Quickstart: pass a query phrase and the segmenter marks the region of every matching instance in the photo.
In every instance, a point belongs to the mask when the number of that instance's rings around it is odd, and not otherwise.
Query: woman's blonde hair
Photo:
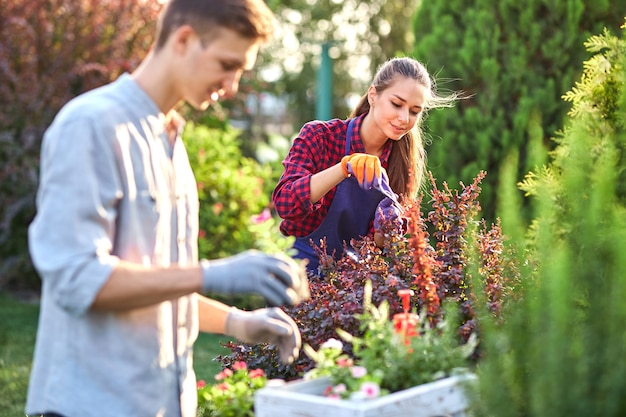
[[[427,110],[436,107],[451,107],[458,97],[456,93],[443,97],[437,95],[435,81],[430,75],[424,65],[415,59],[408,57],[395,57],[382,64],[377,71],[371,85],[375,88],[376,92],[380,93],[388,88],[400,77],[412,79],[425,87],[427,92],[425,106],[413,129],[405,134],[400,140],[394,141],[387,170],[392,188],[396,193],[410,198],[415,198],[420,190],[426,170],[426,153],[423,140],[422,123],[426,115]],[[349,117],[356,117],[370,111],[370,106],[368,100],[367,93],[365,93]]]

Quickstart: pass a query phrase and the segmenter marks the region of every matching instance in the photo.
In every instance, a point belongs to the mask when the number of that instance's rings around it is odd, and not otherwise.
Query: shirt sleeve
[[[273,192],[272,197],[275,208],[279,216],[284,219],[294,220],[306,215],[317,209],[323,204],[323,199],[314,204],[310,200],[310,182],[311,176],[331,166],[323,163],[329,156],[324,154],[324,147],[325,135],[319,124],[308,123],[304,125],[299,134],[295,139],[290,150],[283,163],[284,171],[278,183]]]
[[[122,193],[119,182],[111,140],[113,133],[104,131],[105,123],[98,119],[81,115],[77,117],[66,117],[54,123],[45,135],[42,147],[40,181],[37,197],[37,214],[29,229],[29,246],[32,259],[46,289],[58,305],[70,313],[80,315],[88,310],[99,291],[110,275],[119,260],[111,254],[115,237],[116,205]]]

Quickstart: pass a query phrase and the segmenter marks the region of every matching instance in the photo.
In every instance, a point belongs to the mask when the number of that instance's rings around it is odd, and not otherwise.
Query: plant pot
[[[255,394],[255,417],[382,417],[389,416],[438,417],[444,416],[465,417],[469,402],[464,392],[464,384],[476,380],[474,373],[461,376],[454,376],[393,393],[375,399],[354,401],[333,399],[322,396],[323,391],[330,383],[328,378],[292,381],[281,386],[272,386],[258,390]]]

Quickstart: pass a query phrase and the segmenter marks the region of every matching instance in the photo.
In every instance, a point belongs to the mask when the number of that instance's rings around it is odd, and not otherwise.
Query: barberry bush
[[[0,169],[0,287],[7,285],[35,285],[23,280],[35,277],[28,255],[26,229],[35,212],[35,193],[38,179],[39,153],[43,132],[63,105],[78,94],[111,81],[123,72],[134,69],[149,50],[152,40],[155,19],[161,7],[159,0],[3,0],[0,7],[0,160],[4,161]]]
[[[481,210],[478,201],[481,181],[486,174],[481,171],[470,185],[461,184],[460,190],[451,190],[445,182],[440,190],[434,177],[430,176],[430,211],[423,215],[421,200],[405,203],[405,215],[409,220],[408,232],[404,235],[390,220],[384,224],[385,245],[378,249],[372,237],[367,236],[352,242],[357,253],[336,260],[327,254],[323,240],[316,249],[320,260],[320,276],[310,276],[311,299],[297,306],[284,309],[297,322],[304,342],[317,350],[329,338],[338,338],[337,328],[357,336],[363,336],[357,317],[363,313],[364,290],[367,282],[372,284],[371,302],[375,305],[388,303],[390,316],[403,310],[397,295],[399,289],[412,289],[415,293],[413,308],[433,327],[442,321],[445,315],[443,305],[452,303],[458,305],[458,336],[461,343],[466,342],[477,329],[471,274],[478,274],[491,314],[498,315],[505,299],[519,279],[513,255],[509,254],[499,222],[489,226],[476,219]],[[267,345],[246,345],[232,342],[226,345],[231,349],[231,355],[217,357],[226,366],[242,359],[251,366],[264,369],[270,378],[294,379],[315,366],[304,354],[293,365],[285,366],[279,363],[274,349]],[[353,354],[351,345],[345,344],[344,351],[349,355]],[[474,259],[479,263],[478,267],[470,266]],[[478,349],[473,356],[478,357]]]

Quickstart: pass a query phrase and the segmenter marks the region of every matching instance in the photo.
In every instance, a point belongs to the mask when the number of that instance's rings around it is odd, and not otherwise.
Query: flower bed
[[[287,383],[281,386],[269,386],[256,391],[254,404],[256,417],[376,417],[409,415],[415,417],[453,416],[458,417],[466,416],[468,402],[464,392],[464,383],[470,383],[476,379],[472,373],[461,376],[454,376],[393,393],[373,399],[341,400],[322,396],[331,382],[328,376],[311,380],[300,380]]]

